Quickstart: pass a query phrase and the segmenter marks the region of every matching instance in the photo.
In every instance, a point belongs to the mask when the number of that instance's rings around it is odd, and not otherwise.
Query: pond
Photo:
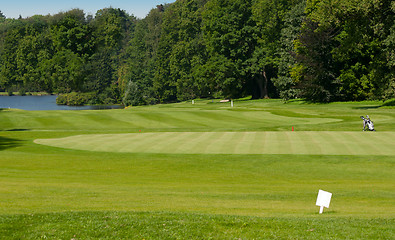
[[[73,106],[57,105],[56,102],[57,95],[45,95],[43,96],[0,96],[0,108],[10,108],[28,110],[90,110],[113,109],[117,109],[124,108],[120,105],[97,105],[77,106]]]

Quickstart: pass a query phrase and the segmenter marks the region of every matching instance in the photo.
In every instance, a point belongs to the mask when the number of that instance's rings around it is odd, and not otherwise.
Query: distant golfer
[[[362,116],[359,117],[363,120],[363,131],[367,131],[365,130],[371,131],[375,131],[373,121],[371,121],[369,116],[367,115],[366,114],[366,118]]]

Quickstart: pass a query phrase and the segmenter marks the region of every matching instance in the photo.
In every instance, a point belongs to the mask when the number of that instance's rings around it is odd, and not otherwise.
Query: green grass
[[[130,108],[125,110],[85,111],[36,111],[0,110],[0,239],[98,239],[310,239],[395,239],[394,207],[395,203],[394,151],[395,109],[383,108],[379,102],[308,104],[298,101],[285,104],[277,100],[253,101],[235,101],[235,107],[203,100],[193,105],[186,103]],[[320,216],[315,202],[319,188],[333,193],[332,205]],[[367,114],[374,120],[377,132],[362,132],[362,122],[358,116]],[[254,140],[262,141],[267,139],[261,150]]]
[[[281,217],[267,218],[236,216],[208,215],[200,214],[157,212],[103,212],[56,213],[52,214],[22,215],[5,216],[4,220],[0,219],[0,224],[7,227],[0,230],[0,235],[9,236],[16,239],[149,239],[386,239],[393,234],[393,220],[381,219],[329,218],[285,218]],[[67,222],[73,224],[63,224]]]
[[[53,139],[38,139],[33,142],[37,143],[62,148],[92,151],[119,152],[144,153],[164,153],[171,154],[175,153],[186,154],[293,154],[326,155],[395,155],[395,149],[392,141],[395,137],[395,132],[383,132],[379,133],[375,132],[370,134],[362,132],[330,132],[326,131],[280,132],[267,131],[265,132],[171,132],[149,133],[109,134],[101,134],[77,135],[69,137]]]

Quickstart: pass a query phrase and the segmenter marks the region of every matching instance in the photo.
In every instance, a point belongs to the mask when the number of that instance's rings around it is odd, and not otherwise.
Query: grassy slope
[[[64,111],[31,112],[23,111],[0,111],[0,175],[0,236],[11,238],[38,238],[43,236],[59,238],[97,238],[134,237],[147,239],[168,238],[256,238],[294,238],[328,239],[332,233],[334,238],[356,238],[389,239],[395,237],[393,207],[395,202],[393,169],[395,160],[393,156],[334,156],[318,155],[166,154],[104,153],[62,149],[34,144],[33,140],[39,138],[54,138],[88,134],[152,132],[253,131],[269,130],[274,131],[289,130],[292,125],[298,130],[361,131],[359,115],[370,114],[378,130],[392,133],[395,129],[395,110],[376,108],[377,103],[357,103],[314,105],[299,103],[283,104],[278,101],[236,102],[236,107],[232,109],[224,105],[201,102],[193,106],[189,104],[177,104],[134,108],[126,110],[68,112]],[[317,214],[319,208],[313,205],[319,188],[334,192],[330,209],[321,216]]]

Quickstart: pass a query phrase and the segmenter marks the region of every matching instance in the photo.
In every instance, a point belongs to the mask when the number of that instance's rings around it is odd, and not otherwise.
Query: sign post
[[[320,210],[319,213],[322,214],[324,209],[324,207],[329,208],[330,203],[332,195],[332,193],[321,190],[319,190],[316,203],[317,206],[320,206]]]

